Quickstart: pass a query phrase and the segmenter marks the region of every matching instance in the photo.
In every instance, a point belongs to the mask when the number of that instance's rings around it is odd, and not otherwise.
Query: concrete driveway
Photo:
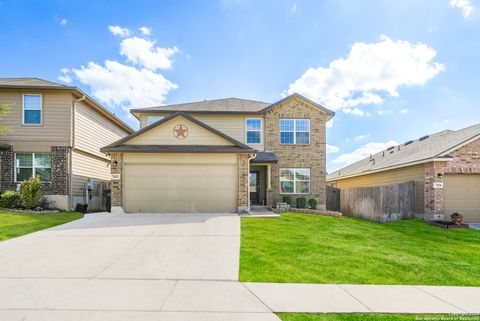
[[[133,214],[118,216],[106,214],[96,214],[64,225],[0,243],[0,320],[188,320],[250,320],[269,321],[278,319],[246,286],[238,282],[240,238],[240,218],[234,214]]]

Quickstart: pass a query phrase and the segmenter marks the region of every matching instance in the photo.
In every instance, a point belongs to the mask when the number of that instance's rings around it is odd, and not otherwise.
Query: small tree
[[[2,118],[6,118],[4,117],[9,114],[10,110],[10,105],[6,104],[0,104],[0,121],[4,119]],[[1,123],[0,124],[0,133],[3,133],[8,131],[10,129]]]
[[[23,181],[20,188],[20,199],[21,203],[25,208],[29,209],[33,209],[38,206],[40,202],[43,195],[43,189],[39,177],[32,177],[27,180]]]

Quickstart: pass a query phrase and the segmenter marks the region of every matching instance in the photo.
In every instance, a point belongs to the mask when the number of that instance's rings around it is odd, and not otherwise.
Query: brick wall
[[[444,175],[453,174],[480,174],[480,139],[478,139],[450,153],[449,156],[454,157],[453,161],[445,162],[433,162],[425,164],[425,212],[427,215],[427,219],[439,219],[438,215],[444,214],[444,188],[433,188],[434,182],[444,183]]]
[[[123,186],[123,174],[122,176],[123,168],[123,153],[111,153],[111,174],[121,174],[121,180],[111,180],[111,206],[123,206],[123,196],[122,198],[123,192],[122,190]],[[116,166],[114,166],[114,161],[118,162]]]
[[[249,204],[248,205],[249,193],[249,154],[237,154],[238,168],[238,197],[237,201],[238,211],[241,212],[248,210]]]
[[[49,182],[41,182],[44,190],[44,194],[49,195],[68,195],[69,191],[69,166],[70,148],[67,146],[51,146],[51,178]],[[12,147],[1,150],[1,190],[10,189],[16,189],[18,183],[14,182],[14,153]]]
[[[295,197],[318,198],[318,209],[325,209],[326,199],[326,190],[325,183],[326,173],[325,169],[326,135],[325,124],[326,116],[323,112],[299,99],[295,98],[268,110],[265,116],[265,150],[275,152],[279,160],[277,164],[272,164],[271,181],[271,189],[267,194],[267,204],[273,204],[282,200],[282,195],[280,194],[279,177],[279,172],[280,168],[310,168],[310,195],[290,195],[294,201]],[[281,118],[306,118],[310,119],[311,129],[310,145],[280,145],[280,137],[279,122]]]

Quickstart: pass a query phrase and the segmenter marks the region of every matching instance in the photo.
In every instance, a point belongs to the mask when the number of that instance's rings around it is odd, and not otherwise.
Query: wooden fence
[[[345,189],[340,189],[340,211],[343,215],[357,217],[367,220],[379,222],[386,222],[409,218],[413,218],[415,210],[415,181],[410,181],[404,183],[373,187],[368,187]]]
[[[326,208],[327,210],[336,211],[340,211],[340,189],[332,187],[327,185],[326,188]]]

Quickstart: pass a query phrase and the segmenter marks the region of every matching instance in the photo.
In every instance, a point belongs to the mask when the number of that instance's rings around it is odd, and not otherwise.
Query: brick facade
[[[325,163],[326,151],[326,116],[321,110],[306,103],[299,99],[295,98],[287,101],[267,111],[265,118],[265,150],[276,153],[278,159],[278,163],[271,166],[271,188],[267,193],[267,204],[273,204],[282,200],[282,196],[280,192],[279,172],[281,168],[310,168],[310,194],[290,195],[294,201],[297,197],[318,198],[318,208],[324,210],[326,202],[326,187],[325,183],[326,177]],[[281,118],[305,118],[310,119],[310,145],[290,145],[280,144],[280,131],[279,124]]]
[[[247,211],[249,207],[249,154],[237,154],[238,168],[238,195],[237,204],[239,212]]]
[[[112,207],[115,206],[123,206],[123,179],[122,175],[123,169],[123,153],[111,153],[111,174],[121,174],[121,180],[111,180],[111,203]],[[116,161],[116,166],[115,164]]]
[[[45,195],[68,195],[69,191],[69,169],[70,147],[66,146],[51,146],[51,178],[49,182],[42,182]],[[18,183],[14,181],[14,173],[15,169],[14,164],[15,153],[12,147],[1,150],[1,190],[10,189],[16,189]]]
[[[445,175],[452,174],[480,174],[480,139],[478,139],[450,153],[449,156],[453,156],[453,161],[443,162],[433,162],[425,164],[425,214],[427,215],[426,219],[441,219],[444,213],[444,188],[433,188],[434,182],[443,183]]]

